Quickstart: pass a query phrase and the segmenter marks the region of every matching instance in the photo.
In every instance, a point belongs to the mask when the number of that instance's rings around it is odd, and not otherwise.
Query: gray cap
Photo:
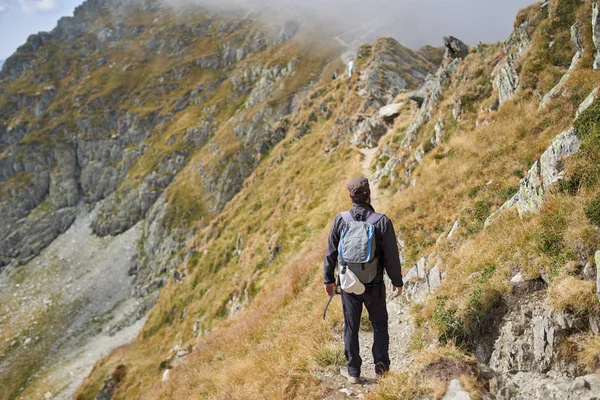
[[[349,193],[352,198],[367,198],[370,193],[369,183],[368,179],[362,177],[358,177],[360,178],[355,178],[351,180],[348,184],[348,189]]]

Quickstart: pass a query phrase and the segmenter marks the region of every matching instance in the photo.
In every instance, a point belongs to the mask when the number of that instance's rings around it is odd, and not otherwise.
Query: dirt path
[[[321,399],[333,400],[351,398],[363,398],[372,391],[377,383],[371,352],[373,341],[373,331],[360,331],[359,337],[361,357],[363,361],[362,372],[363,382],[359,385],[349,385],[338,373],[328,372],[318,373],[317,376],[321,381],[327,393]],[[412,360],[408,350],[410,346],[414,329],[410,317],[410,306],[404,298],[394,300],[390,300],[391,290],[391,283],[386,275],[386,285],[388,296],[388,303],[390,346],[391,370],[400,370],[408,367]],[[376,149],[362,149],[361,153],[365,156],[361,163],[363,176],[370,179],[372,175],[370,167],[377,151]],[[372,184],[371,191],[372,202],[375,208],[385,213],[387,211],[385,202],[376,186]],[[336,335],[339,346],[343,348],[343,338],[341,333]],[[362,311],[366,314],[366,309]]]

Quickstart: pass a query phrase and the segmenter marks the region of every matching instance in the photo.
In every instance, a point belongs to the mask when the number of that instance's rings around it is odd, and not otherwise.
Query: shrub
[[[585,215],[593,225],[600,226],[600,193],[585,206]]]
[[[451,307],[447,309],[446,305],[448,298],[444,296],[438,296],[436,299],[436,307],[432,314],[432,320],[438,331],[438,335],[440,342],[445,343],[463,338],[464,334],[463,328],[464,324],[457,315],[457,310]]]
[[[478,201],[474,203],[472,211],[473,215],[473,216],[477,221],[482,222],[486,220],[490,214],[490,212],[492,204],[488,201]]]

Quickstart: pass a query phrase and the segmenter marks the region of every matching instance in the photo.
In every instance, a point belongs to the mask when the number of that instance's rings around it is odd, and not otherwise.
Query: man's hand
[[[397,291],[396,295],[392,297],[395,299],[401,296],[403,291],[403,287],[399,287],[393,286],[393,291]]]
[[[326,292],[328,296],[332,296],[336,289],[336,284],[334,283],[330,283],[332,284],[325,284],[324,287]]]

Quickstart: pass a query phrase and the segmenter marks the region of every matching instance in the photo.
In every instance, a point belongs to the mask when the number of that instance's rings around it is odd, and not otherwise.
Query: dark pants
[[[389,347],[388,316],[386,304],[386,296],[384,283],[368,286],[364,294],[360,295],[350,294],[342,291],[342,300],[344,316],[344,336],[345,354],[347,361],[348,371],[351,376],[360,377],[362,361],[359,350],[359,332],[362,308],[363,304],[366,306],[374,332],[374,343],[372,349],[373,358],[376,366],[376,372],[380,373],[389,369],[390,362],[389,357]]]

